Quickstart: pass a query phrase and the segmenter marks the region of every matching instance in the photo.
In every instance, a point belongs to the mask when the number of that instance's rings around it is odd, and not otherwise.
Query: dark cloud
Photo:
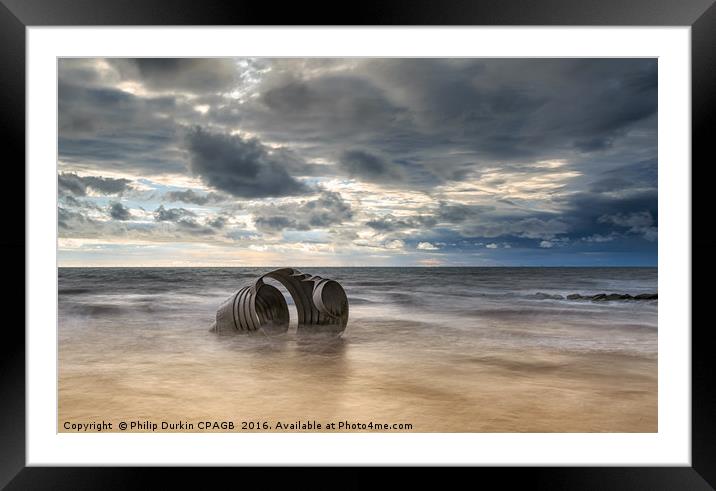
[[[92,223],[92,221],[83,214],[79,212],[66,209],[65,207],[58,206],[58,226],[62,229],[70,230],[74,228],[78,224]]]
[[[349,150],[342,153],[338,162],[340,167],[351,177],[355,177],[365,181],[380,182],[389,184],[396,179],[400,179],[401,175],[398,166],[390,163],[378,156],[359,150]]]
[[[305,214],[308,218],[308,222],[311,227],[325,227],[346,221],[353,217],[353,212],[350,204],[343,200],[342,196],[336,192],[324,191],[317,199],[305,202],[297,208],[298,213]]]
[[[196,221],[196,214],[189,210],[182,208],[166,208],[161,204],[154,212],[154,218],[155,222],[169,222],[178,228],[181,232],[196,236],[206,236],[214,234],[216,230],[222,228],[224,223],[223,219],[216,218],[208,221],[207,225],[203,225]]]
[[[569,237],[589,243],[602,246],[609,242],[616,247],[626,242],[642,241],[644,251],[655,249],[658,230],[658,203],[656,189],[636,188],[625,194],[608,192],[598,193],[588,191],[576,193],[563,199],[561,219],[569,224]]]
[[[565,222],[562,217],[554,217],[550,218],[533,216],[526,218],[506,217],[502,216],[489,219],[472,222],[465,224],[459,230],[461,234],[467,237],[493,238],[514,236],[513,237],[532,239],[551,239],[559,235],[569,233],[569,224]]]
[[[574,144],[577,149],[584,152],[594,152],[609,149],[612,145],[613,141],[613,137],[596,137],[594,138],[580,139],[576,140]]]
[[[296,132],[304,138],[320,137],[320,131],[331,127],[331,134],[348,136],[352,132],[359,131],[364,134],[368,130],[388,127],[400,118],[404,110],[389,102],[382,89],[366,78],[350,74],[339,76],[331,75],[329,71],[325,76],[314,77],[309,81],[301,80],[291,76],[267,87],[261,94],[259,101],[263,106],[256,109],[266,118],[280,118],[286,123],[296,125]]]
[[[470,235],[476,233],[479,223],[482,231],[489,230],[489,237],[513,233],[513,230],[502,228],[494,228],[504,220],[499,216],[490,217],[486,214],[495,210],[495,206],[471,205],[451,202],[441,201],[431,213],[425,212],[411,216],[399,217],[389,214],[366,221],[365,225],[378,232],[383,233],[414,231],[423,235],[429,230],[439,225],[455,232]],[[517,222],[518,218],[512,217],[512,221]],[[488,224],[495,224],[488,227]]]
[[[69,207],[88,210],[95,210],[100,211],[103,209],[95,203],[89,200],[80,200],[69,194],[64,195],[60,194],[60,200]]]
[[[83,86],[64,79],[61,68],[58,86],[58,116],[59,134],[58,149],[60,161],[91,172],[106,170],[129,170],[146,175],[155,175],[171,172],[184,172],[184,164],[177,142],[177,128],[191,110],[178,105],[174,97],[140,97],[115,88]]]
[[[323,191],[317,199],[304,201],[296,205],[273,205],[261,207],[254,212],[253,219],[257,228],[264,231],[273,232],[286,229],[297,230],[310,230],[316,228],[328,228],[342,223],[349,220],[353,217],[353,211],[349,203],[343,200],[342,196],[335,192]]]
[[[238,68],[235,59],[210,58],[138,58],[134,59],[111,59],[107,61],[118,69],[124,79],[141,81],[143,85],[152,90],[163,91],[183,91],[204,93],[208,91],[229,91],[237,82],[239,78]]]
[[[623,166],[598,174],[596,180],[591,183],[590,190],[595,193],[607,193],[628,190],[637,190],[647,188],[656,190],[658,182],[658,165],[656,159],[649,160]]]
[[[258,229],[266,231],[279,231],[285,229],[290,229],[309,230],[308,226],[304,224],[300,224],[294,217],[271,215],[273,216],[258,216],[254,217],[254,223]]]
[[[78,196],[87,196],[88,187],[99,194],[110,195],[120,195],[131,188],[131,181],[127,179],[106,178],[101,176],[79,176],[75,173],[58,173],[58,191],[60,195],[67,195],[72,194]]]
[[[597,222],[611,224],[628,229],[626,233],[634,234],[642,236],[645,240],[654,241],[657,239],[658,231],[653,217],[649,211],[645,210],[640,212],[622,213],[621,212],[613,215],[604,215],[598,218]]]
[[[226,217],[221,216],[217,216],[213,218],[208,220],[207,223],[208,226],[217,229],[223,229],[225,226],[227,221]]]
[[[209,203],[218,203],[224,200],[218,193],[213,193],[199,194],[190,189],[182,191],[172,191],[165,194],[164,199],[170,202],[181,202],[199,205],[205,205]]]
[[[182,208],[171,208],[167,209],[161,204],[154,212],[154,217],[155,221],[160,222],[164,221],[173,222],[177,222],[195,217],[197,215],[189,210]]]
[[[175,136],[182,126],[196,124],[195,105],[205,103],[212,109],[203,119],[227,133],[237,127],[260,134],[262,139],[287,145],[300,144],[296,158],[305,162],[301,173],[294,172],[283,157],[274,159],[291,176],[348,173],[359,179],[384,179],[397,186],[429,188],[447,182],[464,180],[483,167],[528,160],[566,158],[582,171],[603,171],[605,165],[590,156],[610,154],[610,160],[635,148],[650,148],[655,158],[657,65],[654,59],[458,59],[272,60],[241,60],[242,79],[260,81],[250,89],[255,96],[238,102],[220,96],[218,87],[197,75],[196,94],[191,100],[179,96],[139,97],[115,89],[95,86],[99,71],[92,77],[87,65],[61,64],[60,98],[61,158],[76,160],[88,159],[127,166],[167,170],[184,161]],[[235,75],[239,60],[217,59],[114,59],[105,61],[118,70],[120,81],[130,76],[156,84],[180,84],[201,72],[221,86]],[[337,161],[339,165],[310,168],[305,161],[314,158]],[[283,192],[295,193],[295,184]],[[78,132],[86,137],[70,136]]]
[[[409,249],[431,243],[442,253],[465,241],[484,252],[486,244],[531,248],[544,254],[556,251],[644,251],[655,258],[658,226],[657,185],[657,60],[651,59],[212,59],[59,60],[59,186],[62,206],[57,215],[64,234],[128,233],[179,239],[212,235],[230,237],[231,213],[240,206],[249,211],[259,232],[324,229],[348,243],[374,231],[381,239],[402,241]],[[131,189],[131,180],[94,177],[109,172],[140,176],[164,184],[174,175],[191,173],[216,191],[157,189],[147,209],[156,209],[154,222],[90,219],[108,211],[105,199],[94,205],[92,195],[131,195],[134,201],[144,190]],[[361,209],[353,208],[337,193],[324,192],[301,201],[271,205],[265,198],[310,195],[337,177],[375,183],[383,192],[418,191],[436,200],[429,206],[401,201],[401,210],[390,210],[368,198]],[[157,207],[157,199],[169,204],[180,202],[221,208],[199,218],[185,208]]]
[[[203,179],[208,185],[237,197],[252,198],[286,196],[308,193],[309,189],[289,174],[281,160],[276,158],[269,149],[255,139],[244,139],[238,136],[215,133],[196,127],[188,132],[186,140],[190,158],[190,167],[192,172]]]
[[[437,222],[436,217],[424,215],[401,218],[397,218],[391,214],[388,214],[380,218],[367,221],[366,225],[375,230],[381,232],[390,232],[409,229],[421,229],[434,226]]]
[[[177,99],[171,96],[141,97],[115,88],[99,87],[87,87],[70,83],[61,78],[58,85],[59,123],[60,136],[71,137],[104,134],[108,136],[119,130],[123,133],[140,135],[146,131],[149,136],[155,135],[157,129],[172,125],[165,116],[176,113],[178,106]]]
[[[432,212],[397,218],[391,214],[366,222],[367,226],[384,234],[390,234],[394,238],[405,239],[409,243],[417,242],[446,243],[468,239],[474,241],[500,239],[533,244],[535,240],[553,240],[557,237],[563,237],[570,234],[570,224],[563,215],[529,210],[499,209],[493,206],[479,205],[470,205],[442,200]]]
[[[84,58],[60,58],[58,61],[58,69],[59,81],[62,83],[72,83],[78,85],[89,87],[102,85],[102,83],[109,84],[114,83],[118,80],[103,80],[102,73],[96,66],[95,60]]]
[[[115,202],[110,205],[108,211],[109,216],[114,220],[125,221],[132,219],[132,215],[129,209],[119,202]]]
[[[183,219],[176,222],[177,227],[181,230],[191,235],[200,236],[205,236],[214,235],[216,231],[214,227],[202,225],[192,219]]]
[[[247,104],[248,126],[279,141],[301,141],[313,153],[311,145],[318,140],[324,153],[337,147],[358,149],[360,153],[337,159],[344,170],[366,179],[382,176],[401,184],[399,173],[410,176],[402,185],[414,187],[417,181],[410,172],[402,172],[398,161],[411,162],[423,173],[425,186],[464,178],[469,174],[465,169],[466,160],[472,171],[499,163],[561,158],[583,161],[592,153],[621,152],[632,140],[650,138],[653,144],[656,134],[656,60],[577,59],[481,60],[361,60],[343,71],[340,77],[325,64],[324,76],[311,65],[310,80],[297,80],[307,63],[283,64],[281,68],[293,76],[267,80],[260,100],[269,111]],[[364,107],[367,112],[341,111],[344,107]],[[337,60],[333,67],[345,64],[345,60]]]
[[[439,205],[437,217],[441,222],[456,223],[461,223],[466,221],[469,219],[473,219],[487,212],[496,210],[494,206],[476,205],[468,205],[460,203],[453,203],[442,201]]]
[[[577,241],[583,241],[598,244],[623,240],[627,235],[650,242],[656,241],[658,227],[657,222],[658,210],[655,190],[641,190],[633,186],[627,194],[613,193],[611,187],[606,193],[581,192],[557,199],[555,203],[561,210],[549,213],[524,209],[499,209],[488,206],[467,205],[441,201],[434,215],[435,220],[445,231],[476,240],[499,238],[505,240],[514,240],[523,245],[525,239],[538,247],[542,240],[551,243],[540,247],[565,247]],[[440,240],[450,241],[443,236]],[[383,227],[387,230],[396,230],[388,227]]]

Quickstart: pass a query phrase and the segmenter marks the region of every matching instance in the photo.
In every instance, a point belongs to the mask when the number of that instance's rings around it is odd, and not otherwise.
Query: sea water
[[[292,323],[288,332],[280,335],[218,335],[208,331],[218,306],[227,297],[272,268],[59,268],[58,277],[59,421],[85,419],[185,420],[214,419],[259,422],[258,428],[302,419],[366,424],[372,421],[411,423],[411,431],[656,431],[657,300],[590,301],[565,299],[568,294],[620,293],[633,295],[658,292],[656,268],[335,268],[305,267],[300,270],[340,281],[348,296],[350,308],[348,325],[341,337],[300,335],[295,331],[296,308],[287,296]]]

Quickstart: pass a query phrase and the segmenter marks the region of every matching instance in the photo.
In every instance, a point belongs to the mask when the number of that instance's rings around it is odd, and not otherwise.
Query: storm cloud
[[[246,104],[244,109],[251,117],[246,122],[248,128],[270,136],[272,140],[300,141],[310,145],[320,138],[323,148],[336,148],[336,154],[357,149],[357,158],[339,159],[344,169],[358,175],[361,170],[367,171],[364,177],[373,178],[387,168],[380,161],[407,161],[420,168],[426,177],[449,181],[468,165],[478,169],[495,163],[571,157],[583,160],[589,155],[620,150],[632,140],[655,139],[656,89],[656,63],[652,60],[430,60],[366,60],[338,69],[347,64],[345,59],[319,65],[322,71],[306,61],[282,62],[260,88],[261,96],[255,104]],[[433,185],[434,181],[426,178],[425,185]]]
[[[588,263],[596,258],[639,264],[655,261],[658,248],[657,131],[658,65],[656,59],[341,59],[117,58],[59,60],[58,221],[61,237],[121,240],[201,242],[220,248],[239,241],[253,252],[300,250],[302,255],[331,250],[350,258],[411,264],[428,255],[432,264],[500,258],[520,264],[522,256],[554,265]]]
[[[186,139],[191,171],[211,186],[234,196],[250,198],[285,196],[308,193],[309,188],[290,175],[280,160],[275,157],[269,149],[256,139],[245,139],[241,137],[210,132],[196,126],[188,132]]]

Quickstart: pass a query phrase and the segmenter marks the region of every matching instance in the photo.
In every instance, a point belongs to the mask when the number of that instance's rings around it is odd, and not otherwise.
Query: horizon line
[[[658,268],[658,265],[548,265],[454,265],[428,266],[424,265],[362,266],[318,266],[314,265],[308,266],[286,266],[264,265],[248,266],[250,265],[236,266],[143,266],[76,266],[58,265],[56,269],[65,268],[88,269],[113,268],[135,269],[148,268],[181,269],[211,269],[240,268],[271,268],[275,269],[288,268],[302,269],[317,268],[416,268],[429,269],[452,268]]]

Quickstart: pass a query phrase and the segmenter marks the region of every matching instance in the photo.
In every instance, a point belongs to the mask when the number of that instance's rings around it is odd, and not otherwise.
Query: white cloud
[[[585,238],[581,239],[587,242],[594,242],[598,243],[605,242],[609,242],[614,240],[617,238],[617,234],[613,233],[607,234],[609,235],[594,234]]]
[[[437,250],[440,248],[436,246],[429,242],[421,242],[417,245],[417,249],[422,250]]]
[[[385,243],[384,247],[387,249],[402,249],[406,246],[403,240],[401,240],[395,239],[397,240],[392,240],[386,243]]]
[[[495,243],[489,243],[491,244],[487,244],[485,247],[489,249],[497,249],[498,247],[499,246]]]

